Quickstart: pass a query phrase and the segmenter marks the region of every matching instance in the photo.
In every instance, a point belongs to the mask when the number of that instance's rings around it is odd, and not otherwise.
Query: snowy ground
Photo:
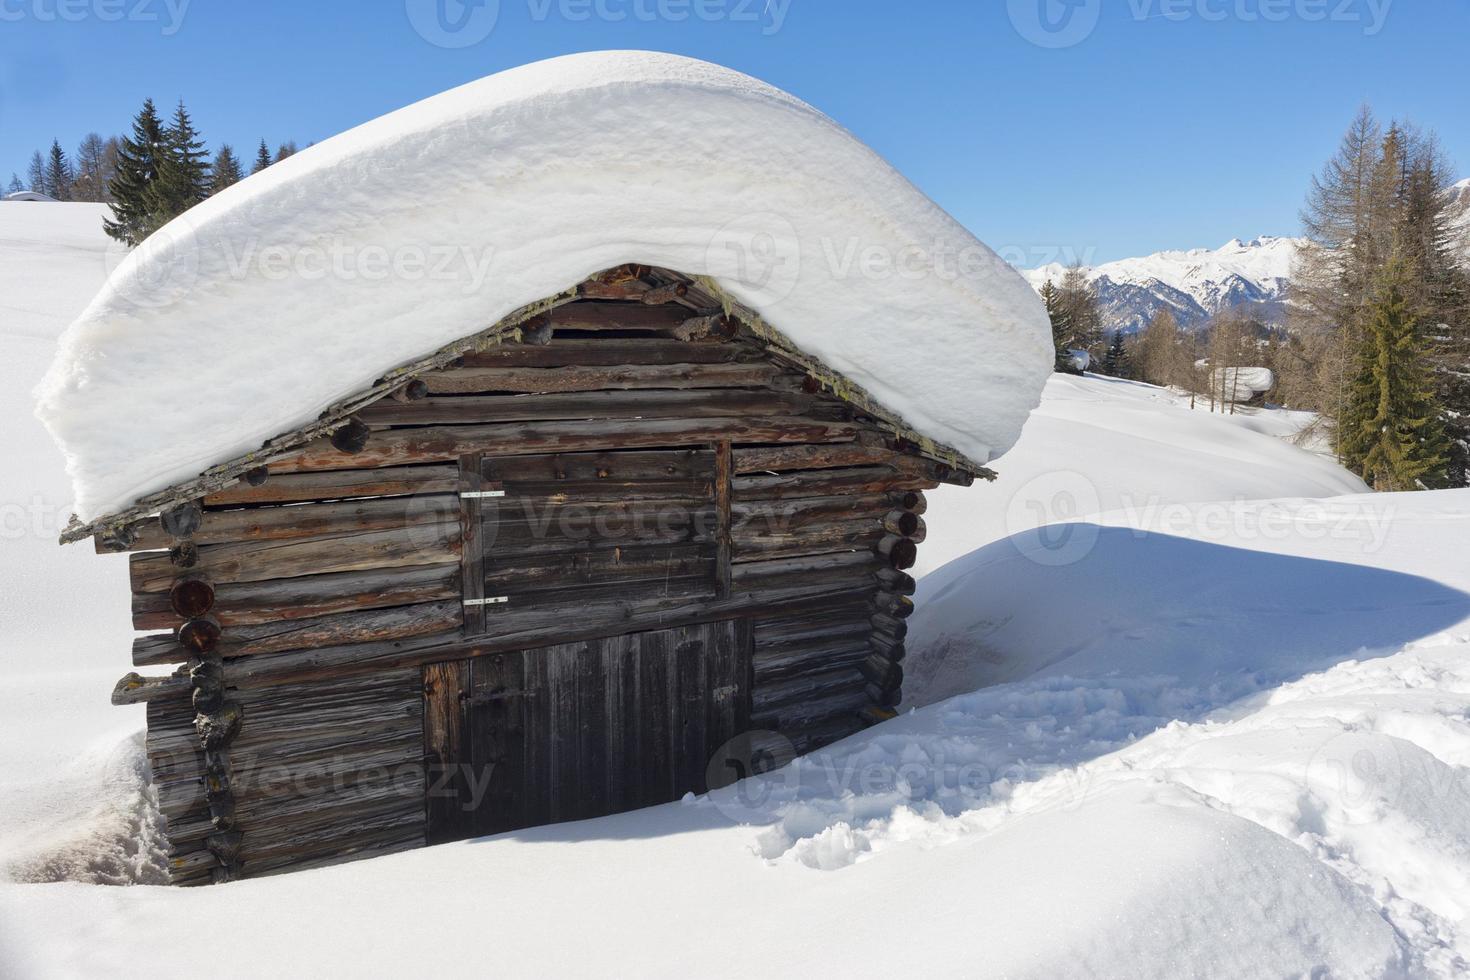
[[[779,975],[912,973],[951,976],[1456,976],[1470,960],[1470,571],[1470,494],[1370,495],[1350,475],[1286,440],[1308,420],[1283,413],[1214,417],[1161,390],[1096,378],[1055,378],[995,485],[933,494],[906,692],[918,710],[775,773],[702,800],[202,891],[19,880],[122,878],[139,866],[127,843],[151,831],[136,763],[140,713],[106,705],[112,680],[128,668],[123,563],[51,543],[65,491],[59,461],[23,403],[68,312],[82,305],[104,274],[101,244],[81,206],[0,205],[0,341],[4,344],[6,448],[26,464],[0,473],[6,522],[0,633],[0,869],[0,976],[381,975],[460,969],[483,949],[499,974]],[[246,921],[259,944],[225,942]]]

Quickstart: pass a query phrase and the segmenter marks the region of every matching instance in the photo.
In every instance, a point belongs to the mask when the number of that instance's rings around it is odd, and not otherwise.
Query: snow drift
[[[864,387],[914,428],[983,462],[1010,447],[1038,396],[1053,357],[1044,309],[1021,276],[838,124],[796,98],[744,75],[699,61],[653,53],[606,52],[553,59],[494,75],[382,117],[298,154],[204,202],[154,235],[126,259],[63,337],[58,357],[38,390],[38,413],[66,454],[80,518],[91,520],[259,446],[262,440],[311,420],[328,404],[370,383],[384,371],[489,325],[604,268],[635,261],[708,276],[807,350]]]

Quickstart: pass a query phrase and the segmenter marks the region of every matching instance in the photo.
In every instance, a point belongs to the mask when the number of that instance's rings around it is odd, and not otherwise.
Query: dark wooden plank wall
[[[428,398],[375,403],[359,415],[367,442],[356,452],[325,440],[271,463],[256,478],[206,497],[194,520],[148,520],[134,527],[132,566],[134,625],[141,630],[174,630],[185,623],[174,589],[184,580],[208,583],[213,604],[188,625],[207,620],[202,649],[188,649],[173,632],[142,636],[134,644],[135,665],[183,664],[216,657],[244,721],[228,752],[239,792],[240,872],[249,876],[423,841],[423,665],[590,638],[610,631],[569,622],[565,603],[574,600],[593,624],[616,622],[627,632],[675,627],[711,618],[751,619],[754,655],[751,725],[779,732],[804,752],[857,730],[896,702],[908,578],[896,570],[923,532],[916,517],[895,529],[890,514],[923,512],[922,492],[946,475],[938,465],[911,455],[797,371],[773,364],[750,337],[685,341],[669,335],[691,312],[683,307],[581,302],[557,311],[559,334],[547,344],[502,344],[427,378]],[[566,570],[555,546],[513,521],[498,529],[501,548],[519,541],[516,561],[475,568],[471,524],[462,522],[458,493],[478,463],[481,480],[535,493],[552,508],[558,492],[612,514],[675,498],[713,507],[716,533],[691,554],[690,581],[711,582],[709,590],[630,596],[620,575],[638,564],[635,547],[601,593],[593,571],[575,594],[555,589]],[[174,845],[176,881],[209,881],[208,814],[197,795],[202,772],[190,701],[173,697],[150,704],[149,749]],[[322,766],[345,781],[322,798],[252,793],[250,780],[269,763],[293,772]],[[545,590],[543,608],[531,600],[504,616],[471,613],[469,638],[461,599],[483,589]],[[349,776],[366,764],[414,766],[421,796],[411,808],[402,793]],[[640,457],[653,462],[662,451],[694,449],[685,468],[608,478],[599,470]],[[695,567],[715,554],[729,556],[728,581]]]

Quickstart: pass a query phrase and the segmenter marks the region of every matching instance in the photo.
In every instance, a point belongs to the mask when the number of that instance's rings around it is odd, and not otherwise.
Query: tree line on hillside
[[[1158,313],[1135,336],[1105,335],[1096,293],[1080,266],[1041,287],[1058,352],[1057,371],[1077,371],[1071,351],[1086,351],[1099,373],[1178,387],[1233,410],[1236,393],[1222,390],[1245,367],[1266,367],[1274,373],[1273,402],[1318,413],[1329,428],[1339,460],[1376,489],[1388,491],[1470,486],[1470,241],[1470,219],[1452,191],[1452,172],[1434,135],[1395,121],[1383,126],[1366,106],[1356,117],[1334,156],[1312,181],[1302,216],[1307,242],[1294,268],[1285,328],[1267,325],[1247,307],[1226,310],[1199,330],[1183,330],[1168,309]]]
[[[150,98],[135,117],[128,135],[105,138],[94,132],[85,136],[70,158],[56,139],[47,153],[34,152],[24,181],[13,172],[6,192],[36,191],[60,201],[109,203],[112,217],[103,221],[107,234],[129,245],[137,245],[152,232],[197,203],[246,177],[245,166],[230,144],[222,144],[212,158],[182,99],[167,123],[160,116]],[[295,141],[284,142],[272,153],[264,139],[260,140],[248,173],[255,174],[297,152]]]

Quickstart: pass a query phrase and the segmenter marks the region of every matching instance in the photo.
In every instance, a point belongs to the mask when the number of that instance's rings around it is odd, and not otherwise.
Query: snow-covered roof
[[[1275,385],[1274,373],[1270,368],[1242,366],[1219,368],[1213,372],[1213,379],[1216,390],[1221,391],[1226,397],[1238,400],[1249,400],[1252,396],[1269,392]]]
[[[56,203],[56,199],[39,192],[26,190],[14,192],[4,196],[3,200],[9,202],[47,202]]]
[[[314,419],[325,407],[406,363],[612,266],[633,261],[708,277],[803,349],[859,385],[918,432],[984,463],[1010,447],[1039,396],[1053,357],[1044,307],[1022,277],[840,125],[787,93],[728,69],[690,59],[644,52],[600,52],[545,61],[493,75],[381,117],[286,159],[197,206],[134,250],[62,338],[58,355],[37,393],[37,412],[66,454],[81,519],[103,517]]]

